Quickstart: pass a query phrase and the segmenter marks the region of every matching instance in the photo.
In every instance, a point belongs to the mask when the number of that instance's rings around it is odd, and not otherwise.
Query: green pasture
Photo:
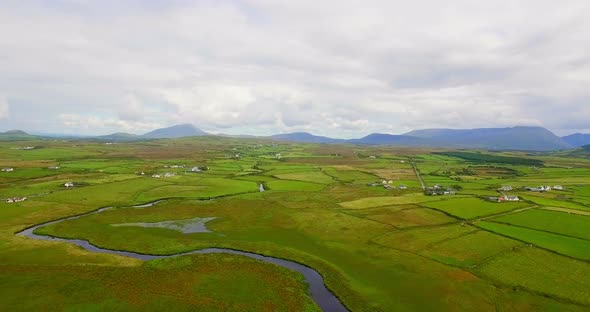
[[[507,236],[551,250],[555,251],[559,253],[579,259],[590,260],[590,240],[583,239],[561,235],[522,227],[499,223],[483,221],[484,222],[478,222],[477,225],[489,231]]]
[[[503,216],[492,219],[495,222],[505,223],[527,228],[539,230],[590,240],[590,217],[585,217],[569,213],[545,210],[533,209]]]
[[[530,204],[521,202],[506,202],[500,203],[492,202],[476,198],[458,198],[456,199],[452,198],[452,199],[436,201],[423,204],[424,206],[440,210],[463,219],[471,219],[484,216],[497,214],[530,206]]]

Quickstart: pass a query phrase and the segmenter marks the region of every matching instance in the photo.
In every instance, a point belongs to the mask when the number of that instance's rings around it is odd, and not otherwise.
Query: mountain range
[[[540,127],[530,127],[518,126],[506,128],[449,129],[430,129],[416,130],[400,135],[373,133],[358,139],[338,139],[315,135],[303,132],[288,133],[256,138],[267,138],[278,141],[284,141],[310,143],[333,144],[339,143],[346,144],[385,145],[402,146],[427,147],[474,148],[500,150],[517,150],[540,151],[567,150],[590,144],[590,134],[574,134],[563,137],[559,137],[547,129]],[[183,124],[165,128],[157,129],[142,135],[127,133],[114,133],[109,135],[81,138],[86,139],[121,142],[151,139],[177,138],[208,135],[210,134],[190,124]],[[22,139],[41,138],[19,130],[8,131],[0,134],[0,139]]]
[[[575,147],[581,147],[586,145],[590,145],[590,134],[586,134],[576,133],[577,134],[573,134],[563,137],[562,136],[562,140],[566,142]]]

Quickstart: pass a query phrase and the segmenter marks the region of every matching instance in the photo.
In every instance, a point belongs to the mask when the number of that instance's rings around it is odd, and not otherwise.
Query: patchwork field
[[[203,137],[112,144],[80,140],[76,141],[0,142],[0,168],[14,167],[14,172],[0,172],[0,309],[4,311],[153,311],[320,311],[320,306],[309,293],[309,286],[301,273],[280,266],[238,255],[213,254],[187,255],[182,253],[209,248],[224,248],[295,261],[316,270],[323,278],[324,285],[351,311],[590,311],[590,231],[590,168],[586,160],[557,153],[528,155],[516,152],[458,151],[327,144],[302,144],[255,139]],[[85,241],[102,249],[172,257],[164,259],[141,260],[121,254],[96,253],[61,240],[42,240],[15,234],[45,222],[78,215],[83,216],[37,227],[33,234]],[[452,188],[457,193],[430,197],[425,193],[412,164],[427,187]],[[559,184],[565,189],[531,193],[524,188]],[[503,195],[518,195],[522,201],[497,203],[486,199]],[[14,149],[27,144],[41,147],[33,150]],[[501,186],[511,186],[513,190],[497,191]]]

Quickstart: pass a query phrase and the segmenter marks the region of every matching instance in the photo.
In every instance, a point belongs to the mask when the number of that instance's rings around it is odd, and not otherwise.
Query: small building
[[[394,181],[390,180],[389,179],[388,184],[393,184],[393,182]]]
[[[506,186],[502,186],[497,190],[502,191],[512,191],[513,189],[513,187],[508,185]]]
[[[551,186],[541,186],[537,187],[525,187],[526,190],[533,192],[547,192],[551,190],[552,189]]]
[[[15,203],[22,202],[28,199],[26,198],[28,197],[11,197],[6,199],[6,203]]]
[[[167,171],[164,175],[165,178],[167,178],[175,176],[176,174],[168,172]]]
[[[73,187],[75,186],[73,182],[68,182],[63,185],[67,188]]]
[[[386,180],[382,180],[382,184],[386,184],[389,182]]]
[[[201,172],[202,170],[198,167],[194,166],[196,167],[191,168],[191,170],[189,171],[194,172]]]
[[[400,184],[398,188],[402,190],[408,189],[407,188],[407,186],[403,184]]]
[[[428,195],[432,196],[445,195],[454,195],[456,194],[456,190],[451,188],[446,188],[446,189],[439,185],[439,186],[430,187],[425,190],[425,194]]]
[[[556,185],[552,187],[554,188],[552,189],[557,190],[564,190],[565,188],[561,185]]]
[[[155,178],[161,178],[161,175],[159,174],[154,174],[150,177]]]
[[[14,168],[9,167],[7,168],[2,168],[1,171],[4,172],[13,172],[14,170]]]
[[[520,201],[520,198],[517,196],[508,195],[504,195],[497,198],[497,202],[513,202]]]
[[[376,159],[376,156],[372,155],[368,157],[371,159]]]

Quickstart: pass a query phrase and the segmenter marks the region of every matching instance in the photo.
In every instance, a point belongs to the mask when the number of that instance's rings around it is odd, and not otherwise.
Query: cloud
[[[124,132],[147,132],[161,126],[163,124],[134,121],[129,121],[112,118],[107,118],[95,116],[87,116],[75,114],[60,114],[58,118],[62,125],[67,129],[74,130],[78,130],[77,134],[111,134],[110,129],[117,129]]]
[[[0,97],[0,119],[7,118],[9,115],[9,105],[6,99],[1,96]]]
[[[437,127],[465,128],[521,125],[543,125],[559,132],[590,129],[585,117],[590,97],[590,59],[581,47],[590,46],[590,1],[572,0],[566,4],[543,0],[475,2],[466,0],[442,1],[307,1],[186,1],[100,1],[63,1],[50,5],[40,2],[4,2],[0,4],[0,17],[4,27],[0,28],[0,88],[6,97],[19,103],[11,106],[11,119],[1,124],[6,128],[31,127],[38,131],[56,131],[66,123],[71,132],[122,131],[141,132],[150,126],[189,122],[213,132],[266,134],[302,130],[340,137],[357,137],[373,131],[399,133],[418,128]]]

